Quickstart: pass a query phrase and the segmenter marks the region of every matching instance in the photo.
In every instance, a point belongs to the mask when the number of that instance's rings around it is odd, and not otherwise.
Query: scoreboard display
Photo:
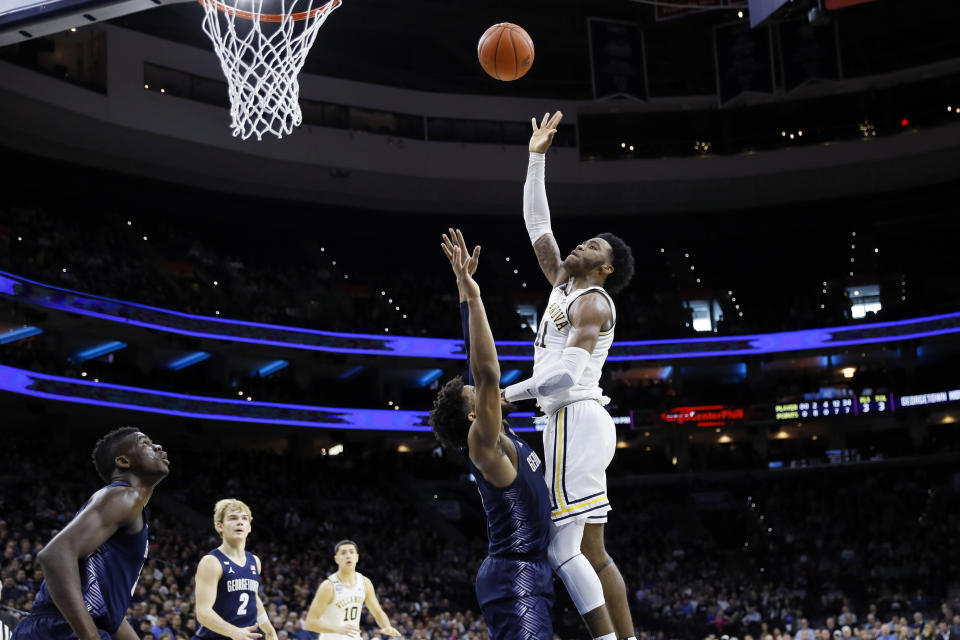
[[[854,397],[850,397],[827,399],[820,399],[798,402],[776,404],[774,408],[775,420],[794,420],[835,416],[858,415],[888,413],[893,411],[893,395],[884,393],[862,393]]]
[[[877,413],[883,413],[892,412],[894,408],[893,398],[892,394],[872,394],[868,395],[862,395],[858,396],[859,414]]]
[[[856,415],[856,410],[853,398],[840,398],[838,399],[830,399],[805,402],[798,403],[798,410],[801,418],[842,415]]]

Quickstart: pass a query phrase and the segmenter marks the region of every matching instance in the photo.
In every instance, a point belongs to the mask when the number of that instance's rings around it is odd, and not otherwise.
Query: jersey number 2
[[[249,602],[250,597],[248,593],[242,593],[239,595],[240,605],[237,611],[237,615],[245,615],[247,611],[247,606]]]
[[[357,619],[359,611],[359,606],[352,606],[352,607],[345,609],[345,613],[344,622],[350,621],[354,621]]]

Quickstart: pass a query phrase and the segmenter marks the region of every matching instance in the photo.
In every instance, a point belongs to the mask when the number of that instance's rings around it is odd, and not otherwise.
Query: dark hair
[[[467,407],[462,395],[464,384],[461,376],[456,376],[450,380],[442,387],[434,401],[433,409],[430,414],[429,423],[433,429],[435,436],[442,446],[448,448],[462,448],[467,446],[467,437],[471,422],[467,418]]]
[[[340,547],[346,545],[353,545],[359,554],[359,547],[356,542],[348,539],[343,539],[336,543],[334,550],[334,554],[338,553]]]
[[[109,482],[114,471],[116,469],[115,458],[119,455],[117,451],[118,445],[128,436],[138,432],[138,429],[133,427],[121,427],[110,432],[98,440],[92,453],[92,458],[97,472],[105,482]]]
[[[612,248],[611,263],[613,267],[613,271],[604,282],[604,289],[614,295],[624,289],[633,277],[635,269],[635,262],[632,250],[621,238],[611,233],[602,233],[597,236],[608,242]]]

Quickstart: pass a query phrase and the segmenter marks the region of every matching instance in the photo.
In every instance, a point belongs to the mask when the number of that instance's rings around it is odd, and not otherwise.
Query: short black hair
[[[447,382],[439,391],[430,414],[429,423],[433,429],[435,436],[443,447],[461,449],[467,446],[467,438],[470,426],[470,422],[467,417],[468,413],[466,403],[462,395],[464,384],[462,376],[456,376]]]
[[[92,453],[92,458],[97,472],[105,482],[109,482],[116,467],[115,460],[118,454],[117,449],[119,444],[128,436],[138,432],[137,428],[127,426],[115,429],[102,437],[96,444]]]
[[[604,282],[604,289],[613,294],[620,293],[632,279],[635,271],[635,262],[632,250],[623,239],[611,233],[602,233],[597,236],[603,239],[609,243],[612,249],[611,263],[613,267],[613,271]]]
[[[337,554],[341,546],[348,545],[353,545],[359,554],[359,547],[356,542],[348,539],[343,539],[336,543],[334,547],[334,553]]]

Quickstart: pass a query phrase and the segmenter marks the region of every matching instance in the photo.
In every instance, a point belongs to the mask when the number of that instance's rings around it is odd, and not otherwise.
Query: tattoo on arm
[[[540,237],[533,246],[539,265],[550,283],[555,286],[562,273],[561,258],[559,248],[551,232]]]

